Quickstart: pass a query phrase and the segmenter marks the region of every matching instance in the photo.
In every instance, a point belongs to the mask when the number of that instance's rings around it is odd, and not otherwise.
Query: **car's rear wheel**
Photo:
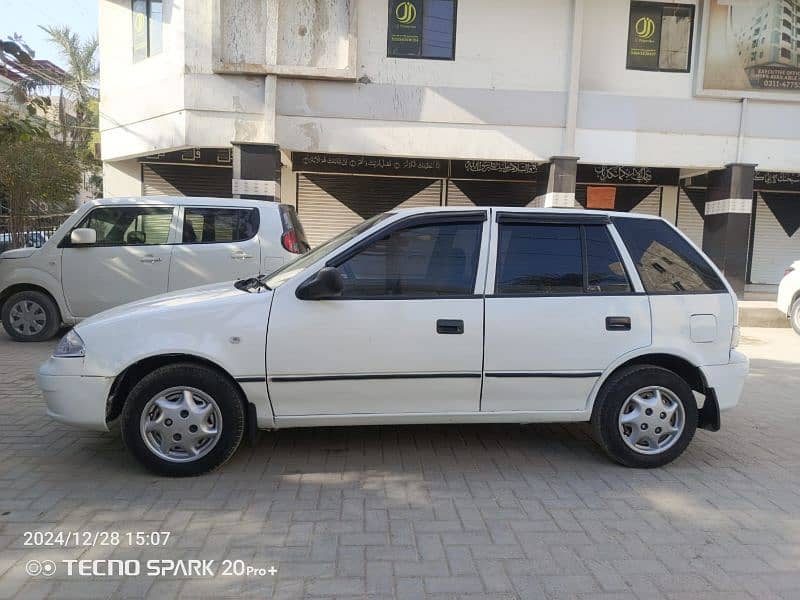
[[[610,457],[625,466],[641,468],[651,468],[665,465],[677,458],[685,449],[693,437],[697,427],[698,411],[692,390],[683,378],[668,369],[650,365],[634,365],[613,375],[604,385],[597,398],[592,421],[597,438]]]
[[[53,299],[45,293],[34,290],[25,290],[13,294],[3,303],[1,314],[3,326],[7,333],[17,341],[34,342],[47,340],[55,336],[61,326],[61,316],[57,305]]]
[[[797,334],[800,335],[800,297],[794,303],[790,311],[790,320],[792,327]]]
[[[147,468],[159,474],[173,476],[191,476],[209,472],[225,463],[235,452],[242,440],[245,423],[244,399],[236,385],[221,373],[209,367],[188,363],[163,366],[147,375],[131,390],[122,413],[120,424],[124,442],[138,460]]]

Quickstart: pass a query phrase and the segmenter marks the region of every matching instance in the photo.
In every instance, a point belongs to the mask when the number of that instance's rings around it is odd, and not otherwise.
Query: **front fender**
[[[52,274],[37,268],[29,267],[13,267],[7,277],[3,278],[1,295],[4,295],[7,290],[13,286],[22,285],[41,288],[54,298],[58,306],[63,321],[68,324],[73,324],[77,321],[69,310],[60,281]]]

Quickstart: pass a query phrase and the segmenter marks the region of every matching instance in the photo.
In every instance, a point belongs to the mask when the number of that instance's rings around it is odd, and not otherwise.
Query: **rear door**
[[[258,274],[261,266],[260,247],[258,237],[260,214],[258,208],[238,207],[195,207],[187,206],[182,208],[182,217],[179,229],[182,242],[174,247],[169,278],[169,290],[177,290],[212,283],[242,278]]]
[[[615,243],[616,235],[609,226],[608,217],[493,211],[495,218],[489,280],[487,284],[484,383],[481,407],[482,411],[543,411],[568,413],[585,410],[591,390],[604,370],[623,354],[650,344],[650,310],[647,296],[635,290]]]
[[[170,267],[172,223],[177,211],[176,207],[154,206],[101,206],[91,210],[76,228],[92,228],[97,234],[96,244],[89,246],[71,246],[68,234],[62,244],[62,286],[71,314],[83,318],[121,304],[166,292]]]

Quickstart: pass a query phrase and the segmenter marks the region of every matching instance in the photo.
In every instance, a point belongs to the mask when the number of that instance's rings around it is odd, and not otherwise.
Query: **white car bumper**
[[[113,381],[112,377],[94,377],[71,374],[63,374],[64,369],[60,367],[59,362],[72,359],[55,359],[51,358],[39,369],[36,379],[45,399],[49,416],[64,423],[98,431],[108,431],[106,420],[106,404]]]
[[[749,371],[749,358],[738,351],[732,350],[729,364],[700,367],[709,386],[715,390],[720,412],[729,409],[737,405],[741,396],[745,380]]]

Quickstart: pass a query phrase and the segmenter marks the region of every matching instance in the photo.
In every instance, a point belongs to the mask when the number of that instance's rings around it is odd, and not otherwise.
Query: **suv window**
[[[703,256],[699,253],[680,235],[666,223],[660,220],[613,217],[612,220],[629,251],[647,292],[656,293],[673,293],[726,291],[726,287]]]
[[[631,286],[616,247],[606,226],[585,226],[587,277],[587,292],[592,293],[625,293],[631,291]]]
[[[412,297],[439,297],[471,295],[474,291],[482,232],[482,222],[466,222],[423,225],[394,231],[338,265],[345,282],[342,298]]]
[[[555,294],[570,294],[583,293],[582,245],[579,225],[556,225],[528,223],[514,224],[501,224],[499,230],[496,293],[508,295]]]
[[[185,207],[184,212],[182,242],[186,244],[197,243],[209,243],[238,242],[253,238],[258,231],[260,218],[258,209],[233,209],[199,208]]]
[[[173,213],[173,207],[100,207],[92,210],[76,228],[90,228],[96,230],[96,246],[141,245],[161,245],[166,244],[168,240]]]

